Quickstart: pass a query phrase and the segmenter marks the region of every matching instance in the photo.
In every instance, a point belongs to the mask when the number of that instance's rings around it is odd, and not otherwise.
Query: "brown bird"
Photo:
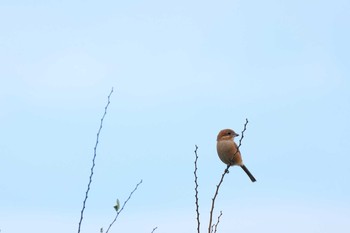
[[[232,166],[237,165],[241,167],[246,173],[248,175],[252,182],[255,182],[256,180],[254,177],[243,163],[242,159],[241,154],[236,143],[234,142],[234,138],[239,135],[232,130],[230,129],[225,129],[220,131],[217,137],[217,151],[218,155],[222,162],[228,165]]]

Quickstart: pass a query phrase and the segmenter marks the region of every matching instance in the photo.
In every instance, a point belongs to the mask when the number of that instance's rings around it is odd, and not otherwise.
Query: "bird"
[[[217,137],[217,152],[219,157],[222,162],[228,165],[232,166],[236,165],[241,167],[245,172],[248,176],[252,182],[253,182],[257,181],[244,164],[242,159],[241,154],[237,145],[234,141],[234,137],[240,136],[234,130],[230,129],[224,129],[219,132],[219,133]]]

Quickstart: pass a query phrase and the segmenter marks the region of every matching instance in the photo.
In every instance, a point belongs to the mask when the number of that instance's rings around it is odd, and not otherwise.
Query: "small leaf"
[[[117,198],[116,203],[114,207],[114,208],[118,213],[118,211],[120,207],[119,198],[118,200]]]

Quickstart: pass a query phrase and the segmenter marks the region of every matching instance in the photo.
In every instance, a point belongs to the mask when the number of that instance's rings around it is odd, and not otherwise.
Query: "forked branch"
[[[212,199],[212,203],[210,212],[209,225],[208,229],[208,233],[212,233],[212,225],[213,213],[215,205],[215,202],[218,195],[219,190],[223,181],[225,177],[229,172],[230,165],[227,165],[227,166],[224,171],[216,188],[214,195]],[[246,127],[248,123],[248,119],[246,119],[246,121],[244,125],[244,128],[241,134],[241,137],[239,141],[238,149],[234,155],[237,153],[238,153],[239,149],[242,144],[242,140],[244,137],[244,132],[246,131]]]

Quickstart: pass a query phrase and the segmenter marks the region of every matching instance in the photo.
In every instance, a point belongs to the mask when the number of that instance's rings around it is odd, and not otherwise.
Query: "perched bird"
[[[228,165],[232,166],[237,165],[241,167],[246,173],[248,175],[252,182],[255,182],[256,180],[254,177],[243,163],[242,159],[241,154],[236,143],[234,142],[234,138],[239,135],[232,130],[230,129],[225,129],[220,131],[217,137],[217,151],[218,155],[222,162]]]

